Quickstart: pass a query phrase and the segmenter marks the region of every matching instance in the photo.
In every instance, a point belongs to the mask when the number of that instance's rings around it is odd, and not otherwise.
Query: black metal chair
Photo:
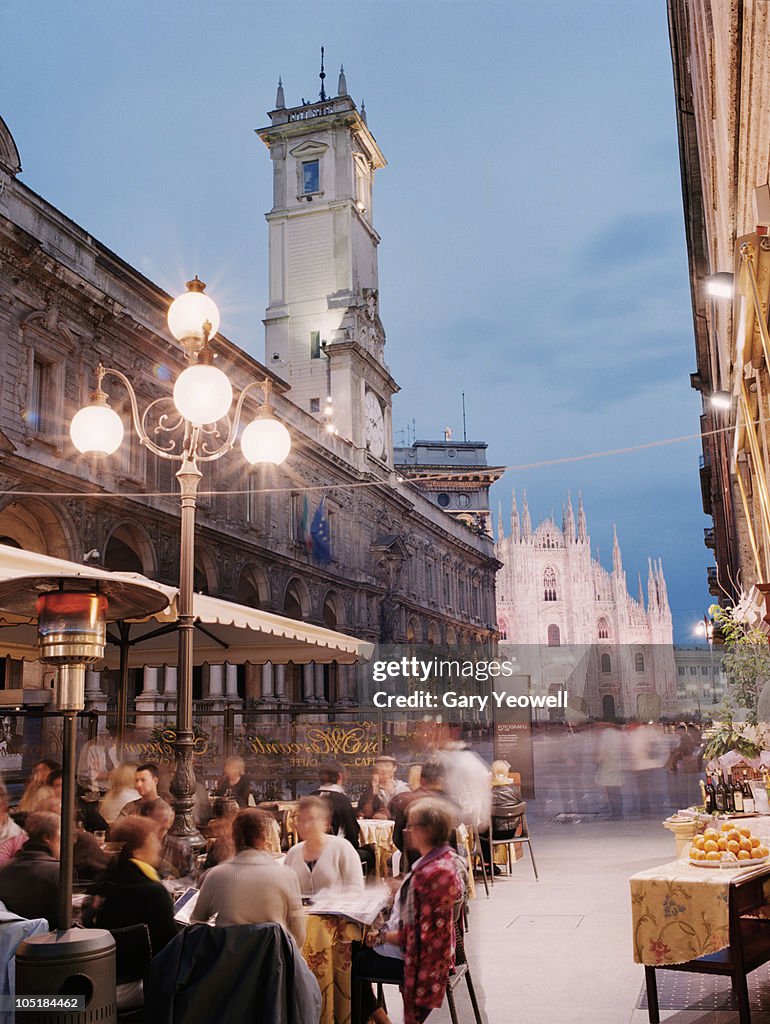
[[[507,847],[507,865],[508,873],[512,874],[511,846],[518,844],[526,844],[530,855],[535,879],[539,881],[526,815],[527,804],[523,801],[514,807],[505,816],[493,815],[490,833],[490,839],[492,851],[491,863],[494,865],[494,851],[496,847],[504,845]],[[504,831],[512,834],[495,838],[497,831]],[[492,880],[494,885],[494,866],[492,873]]]
[[[453,914],[455,926],[455,965],[448,978],[445,995],[453,1024],[459,1024],[454,994],[454,990],[463,978],[465,979],[474,1016],[475,1024],[483,1024],[479,1006],[465,950],[465,927],[463,909],[465,900],[459,900],[454,905]],[[358,1024],[361,1020],[361,985],[366,984],[377,984],[377,1003],[387,1011],[383,990],[385,985],[399,985],[399,980],[386,981],[380,978],[357,975],[351,982],[351,1024]]]
[[[116,951],[116,985],[121,986],[144,984],[148,975],[152,954],[151,942],[148,928],[145,922],[133,925],[109,930],[115,941]],[[144,1020],[144,1005],[132,1005],[127,1008],[120,1008],[120,992],[118,998],[118,1021],[122,1024],[137,1024]]]
[[[739,1024],[751,1024],[747,975],[770,960],[770,920],[752,917],[751,912],[766,904],[764,886],[770,872],[765,871],[760,873],[751,872],[745,876],[737,876],[730,883],[728,897],[729,931],[730,942],[727,949],[680,964],[645,967],[645,978],[650,1024],[659,1024],[660,1020],[656,970],[673,970],[730,977],[733,991],[738,1006]]]
[[[472,826],[468,828],[469,838],[471,868],[474,872],[478,863],[481,868],[483,884],[487,898],[490,898],[489,879],[483,851],[480,842],[479,832],[476,827]]]

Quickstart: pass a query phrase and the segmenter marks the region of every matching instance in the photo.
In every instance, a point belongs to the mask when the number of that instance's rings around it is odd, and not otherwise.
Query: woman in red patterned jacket
[[[355,1012],[355,991],[361,992],[361,1009],[357,1019],[354,1011],[353,1024],[363,1024],[370,1019],[377,1024],[391,1024],[383,1008],[378,1008],[371,986],[356,981],[362,977],[400,983],[404,1002],[404,1024],[421,1024],[443,1001],[449,972],[454,965],[455,938],[454,915],[455,906],[464,896],[464,888],[458,871],[456,854],[447,843],[453,823],[445,803],[430,797],[414,802],[409,809],[407,830],[409,846],[421,854],[398,892],[390,919],[380,931],[370,933],[363,948],[353,957],[352,980]]]

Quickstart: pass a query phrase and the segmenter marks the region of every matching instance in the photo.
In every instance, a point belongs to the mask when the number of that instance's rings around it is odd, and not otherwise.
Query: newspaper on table
[[[340,888],[332,887],[322,890],[313,896],[311,904],[307,908],[307,913],[317,915],[343,917],[366,926],[371,926],[391,900],[390,889],[384,882],[367,886],[364,890],[349,888]]]

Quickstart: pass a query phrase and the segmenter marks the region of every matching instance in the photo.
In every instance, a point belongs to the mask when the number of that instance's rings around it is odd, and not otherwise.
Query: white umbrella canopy
[[[194,664],[223,662],[260,664],[269,661],[277,663],[354,663],[370,655],[373,648],[371,644],[329,629],[197,593],[193,603],[196,625],[194,644]],[[128,666],[176,664],[178,651],[177,618],[178,590],[155,582],[139,574],[110,572],[0,544],[0,582],[25,577],[44,575],[103,579],[106,587],[109,581],[143,584],[157,589],[167,600],[167,607],[149,616],[129,619]],[[29,660],[38,660],[37,629],[33,617],[0,611],[0,655]],[[103,662],[93,668],[117,668],[120,660],[119,640],[116,629],[108,627],[108,644]]]

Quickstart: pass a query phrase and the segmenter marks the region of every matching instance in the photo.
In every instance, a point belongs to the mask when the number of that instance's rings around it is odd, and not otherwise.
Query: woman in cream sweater
[[[351,844],[343,837],[330,835],[328,831],[331,819],[331,805],[320,797],[304,797],[300,799],[296,822],[297,831],[302,841],[287,853],[286,865],[296,873],[303,896],[310,896],[324,889],[335,887],[363,889],[364,881],[360,858]]]

